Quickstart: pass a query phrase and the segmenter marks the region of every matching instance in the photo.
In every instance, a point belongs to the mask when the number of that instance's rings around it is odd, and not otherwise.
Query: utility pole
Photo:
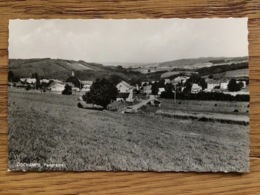
[[[176,105],[176,95],[177,92],[176,88],[178,87],[176,87],[178,83],[176,82],[171,83],[173,84],[175,88],[174,97],[174,102]]]

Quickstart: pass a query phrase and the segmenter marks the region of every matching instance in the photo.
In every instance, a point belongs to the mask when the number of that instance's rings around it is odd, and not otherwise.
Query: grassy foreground
[[[129,115],[118,112],[88,110],[77,108],[76,96],[65,96],[45,93],[19,92],[9,91],[9,170],[67,170],[74,171],[99,170],[157,171],[234,171],[242,172],[249,171],[249,126],[230,124],[224,124],[217,122],[205,122],[194,120],[187,120],[177,119],[156,115],[151,112],[145,112]],[[61,163],[62,167],[54,166]],[[30,164],[37,164],[34,166],[27,166]]]

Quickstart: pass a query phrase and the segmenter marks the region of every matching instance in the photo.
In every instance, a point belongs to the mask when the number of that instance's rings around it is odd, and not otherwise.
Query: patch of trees
[[[88,103],[104,106],[102,107],[106,108],[108,104],[117,99],[116,98],[118,93],[118,91],[115,85],[110,81],[104,78],[100,79],[97,79],[92,85],[89,92],[88,92],[83,96],[83,100],[87,102]]]
[[[114,75],[109,75],[107,78],[112,84],[116,86],[116,85],[122,81],[124,81],[126,80],[122,77],[118,75],[116,75],[112,74]]]
[[[14,71],[9,71],[8,74],[8,82],[19,82],[20,81],[20,77],[15,75],[13,72]]]
[[[159,91],[159,88],[166,88],[166,85],[167,87],[167,89],[172,88],[173,88],[173,85],[170,83],[168,83],[168,85],[166,84],[165,86],[164,81],[165,80],[161,79],[160,80],[153,83],[149,83],[153,86],[151,87],[152,93],[153,95],[157,95]],[[170,85],[172,86],[169,86]]]
[[[32,78],[35,78],[36,80],[35,86],[36,84],[35,88],[36,86],[36,89],[41,89],[42,87],[41,82],[40,84],[40,79],[38,73],[32,73]]]
[[[228,89],[231,93],[232,92],[240,91],[243,86],[243,83],[241,82],[236,83],[238,82],[235,80],[235,79],[231,79],[228,84]]]
[[[70,85],[66,84],[63,91],[62,90],[62,95],[72,95],[72,87]]]
[[[67,84],[68,83],[71,83],[76,87],[81,89],[82,87],[80,80],[75,76],[70,76],[70,77],[66,79]]]
[[[233,96],[229,94],[226,94],[214,92],[200,92],[196,94],[190,94],[188,95],[182,92],[183,93],[177,93],[176,95],[176,99],[185,100],[204,100],[221,101],[248,101],[250,100],[250,96],[248,95],[239,95]],[[163,92],[162,91],[161,98],[170,99],[174,99],[174,94],[170,95],[169,93]]]
[[[233,63],[230,65],[222,65],[207,67],[200,68],[196,70],[199,74],[200,75],[208,75],[224,72],[233,70],[242,69],[248,68],[248,62],[242,62],[240,63]]]

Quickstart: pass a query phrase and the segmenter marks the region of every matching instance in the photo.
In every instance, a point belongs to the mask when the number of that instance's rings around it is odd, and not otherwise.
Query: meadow
[[[70,96],[19,90],[9,90],[8,104],[9,108],[9,130],[8,135],[9,169],[14,171],[27,170],[65,170],[72,171],[101,170],[154,171],[237,171],[249,171],[249,126],[216,122],[206,122],[195,120],[183,120],[156,115],[152,112],[141,111],[136,114],[123,114],[119,112],[113,112],[106,110],[102,111],[82,109],[77,107],[78,97],[74,95]],[[48,166],[28,167],[19,167],[20,163],[57,164],[65,165],[60,168]],[[169,101],[161,103],[168,108],[174,104]]]

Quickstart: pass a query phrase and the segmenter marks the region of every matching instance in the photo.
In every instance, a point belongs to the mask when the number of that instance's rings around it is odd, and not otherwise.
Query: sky
[[[87,62],[110,63],[155,63],[186,58],[209,57],[231,57],[248,56],[248,39],[247,18],[234,18],[218,19],[123,19],[119,20],[107,19],[94,19],[82,20],[76,19],[56,20],[19,20],[10,20],[9,25],[9,59],[47,58],[77,60],[83,60]]]

